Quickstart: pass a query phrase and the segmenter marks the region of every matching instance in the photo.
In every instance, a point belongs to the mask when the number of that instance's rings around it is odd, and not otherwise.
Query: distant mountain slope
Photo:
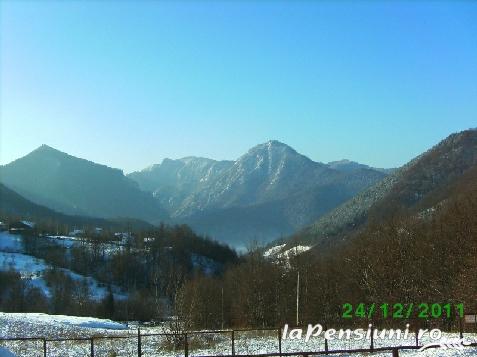
[[[160,201],[164,208],[168,210],[171,214],[181,206],[188,196],[201,189],[207,185],[209,181],[213,181],[221,174],[233,165],[234,161],[216,161],[211,159],[195,157],[188,157],[177,160],[164,159],[162,163],[151,166],[141,171],[129,174],[128,177],[137,182],[140,188],[145,191],[153,192],[154,197]]]
[[[58,213],[48,208],[34,203],[24,198],[12,190],[11,190],[4,185],[0,183],[0,214],[3,216],[7,215],[25,217],[34,217],[38,216],[45,217],[53,217]]]
[[[206,187],[187,199],[180,211],[181,215],[193,209],[222,208],[237,206],[246,206],[258,204],[270,201],[276,201],[310,189],[317,185],[331,183],[340,178],[340,172],[329,169],[323,164],[317,163],[298,153],[290,147],[277,141],[270,141],[251,149],[237,160],[233,165],[214,180],[210,181]]]
[[[0,183],[0,217],[3,219],[7,217],[30,220],[35,222],[67,224],[67,225],[81,227],[87,226],[94,227],[104,227],[122,229],[126,227],[142,229],[150,228],[152,226],[144,221],[126,219],[113,221],[99,218],[67,215],[55,211],[43,206],[34,203],[26,199],[4,185]]]
[[[342,160],[330,162],[327,165],[328,167],[342,172],[352,172],[361,169],[369,169],[374,170],[388,174],[392,173],[397,169],[393,168],[377,168],[371,167],[367,165],[352,161],[344,159]]]
[[[445,191],[477,164],[477,130],[469,130],[453,134],[370,188],[362,192],[334,210],[322,217],[313,224],[296,234],[290,239],[296,242],[304,242],[318,244],[318,246],[333,244],[342,239],[350,232],[355,232],[370,219],[378,221],[397,213],[402,210],[417,209],[422,209],[436,203],[429,197],[436,197],[437,193]]]
[[[252,239],[266,241],[283,235],[287,235],[309,223],[372,184],[382,179],[386,174],[364,166],[345,172],[331,168],[327,165],[313,161],[286,145],[277,141],[271,141],[254,147],[235,161],[217,161],[200,158],[187,158],[179,160],[164,160],[162,164],[128,175],[144,189],[151,191],[158,200],[166,207],[175,221],[189,224],[198,231],[235,244],[244,245]]]
[[[135,182],[124,176],[121,170],[111,168],[71,156],[47,146],[43,145],[29,154],[0,168],[0,181],[7,186],[26,198],[38,204],[46,206],[62,213],[107,218],[128,217],[146,220],[152,222],[158,222],[166,216],[158,201],[149,194],[140,190]]]

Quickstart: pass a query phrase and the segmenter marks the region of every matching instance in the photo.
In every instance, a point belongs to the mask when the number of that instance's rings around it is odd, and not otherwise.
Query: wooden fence
[[[325,338],[324,341],[323,350],[315,351],[302,351],[286,352],[282,351],[282,328],[242,329],[222,330],[195,331],[180,333],[142,333],[139,327],[136,334],[86,337],[56,338],[30,337],[6,338],[0,338],[0,342],[15,342],[38,341],[41,347],[44,357],[48,357],[49,344],[57,342],[82,341],[89,345],[89,357],[95,357],[95,341],[102,340],[117,340],[134,339],[137,344],[137,357],[143,356],[143,339],[147,337],[160,336],[173,338],[177,341],[181,341],[184,357],[216,357],[219,355],[191,355],[189,342],[192,335],[216,334],[226,334],[230,336],[230,346],[231,354],[220,354],[221,357],[279,357],[294,356],[307,357],[323,355],[348,354],[382,352],[389,352],[390,356],[398,357],[400,351],[407,350],[417,350],[422,347],[419,343],[417,332],[415,335],[415,344],[411,345],[380,347],[375,347],[372,332],[370,336],[370,344],[369,348],[346,349],[329,349],[328,342]],[[267,331],[277,335],[278,348],[278,352],[251,354],[236,354],[236,334],[242,332],[252,332]],[[477,342],[464,346],[464,348],[477,348]],[[461,326],[459,335],[462,340],[464,332]]]

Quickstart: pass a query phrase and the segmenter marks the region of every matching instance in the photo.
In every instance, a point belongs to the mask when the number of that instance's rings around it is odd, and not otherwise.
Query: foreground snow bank
[[[60,315],[52,315],[40,313],[0,313],[0,321],[5,321],[11,324],[22,322],[26,322],[34,324],[46,325],[50,326],[67,325],[73,327],[114,330],[122,330],[127,329],[126,325],[106,319],[101,319],[89,317],[84,317]]]
[[[137,329],[131,325],[129,330],[115,329],[119,326],[126,329],[124,325],[108,320],[94,318],[30,313],[0,313],[0,337],[15,337],[78,338],[94,338],[94,351],[97,356],[129,357],[138,355]],[[235,331],[235,353],[245,355],[277,353],[279,346],[276,331]],[[218,356],[231,353],[231,337],[229,333],[222,334],[209,332],[205,335],[189,335],[189,354],[195,356],[209,355]],[[164,336],[142,336],[142,357],[174,357],[185,355],[182,344],[175,351],[171,340]],[[52,341],[47,342],[47,355],[53,357],[82,357],[90,355],[90,341],[70,341],[60,343]],[[43,341],[0,341],[3,347],[14,353],[5,357],[23,357],[40,356],[43,352]],[[324,340],[321,336],[308,340],[282,339],[282,352],[299,354],[304,351],[324,351],[325,345]],[[439,349],[420,352],[411,350],[399,352],[399,356],[412,357],[468,357],[477,355],[477,349],[468,347],[461,350]],[[347,341],[335,340],[329,342],[329,348],[346,350],[360,348],[369,348],[369,341]],[[411,332],[407,341],[392,340],[374,340],[375,347],[410,345],[414,344],[414,336]],[[340,357],[389,357],[391,352],[377,352],[372,354],[364,353],[351,354],[345,353],[335,356]],[[153,326],[142,329],[142,334],[164,332],[161,326]],[[468,342],[477,342],[477,335],[466,332],[465,336]],[[459,333],[442,333],[446,339],[459,339]],[[425,344],[430,340],[423,339],[420,343]],[[129,338],[102,338],[103,336]]]

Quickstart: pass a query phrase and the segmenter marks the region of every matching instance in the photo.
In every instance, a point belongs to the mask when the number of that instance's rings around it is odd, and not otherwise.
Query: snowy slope
[[[29,279],[32,285],[41,289],[46,296],[50,297],[51,293],[43,277],[45,272],[53,267],[43,260],[30,255],[24,254],[21,243],[21,236],[9,234],[8,232],[0,232],[0,270],[4,271],[13,270],[19,272],[22,278]],[[100,300],[106,296],[108,292],[107,287],[97,281],[96,279],[78,274],[68,269],[61,268],[60,270],[67,274],[73,279],[77,281],[86,280],[91,293],[91,297],[96,300]],[[127,296],[120,292],[119,288],[113,286],[113,292],[116,299],[123,299]],[[41,240],[46,238],[37,238]]]
[[[49,267],[43,260],[35,258],[31,256],[18,253],[0,252],[0,270],[4,271],[13,270],[19,273],[23,279],[29,279],[32,285],[40,289],[48,297],[52,296],[47,286],[45,281],[42,277],[45,270]]]
[[[53,267],[43,260],[32,256],[19,253],[0,252],[0,270],[6,271],[11,270],[19,272],[22,278],[29,279],[33,285],[41,289],[46,296],[50,297],[51,295],[49,288],[47,286],[43,276],[46,271]],[[92,277],[88,277],[75,273],[68,269],[61,268],[60,270],[69,275],[72,279],[77,281],[86,280],[91,293],[91,299],[99,300],[108,294],[107,287],[100,283]],[[125,298],[124,294],[119,293],[119,288],[113,288],[114,294],[117,299]]]

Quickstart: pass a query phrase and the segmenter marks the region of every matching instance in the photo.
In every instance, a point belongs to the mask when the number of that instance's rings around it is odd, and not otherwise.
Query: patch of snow
[[[278,256],[276,255],[282,251],[282,250],[286,245],[287,244],[282,244],[270,248],[266,250],[263,254],[264,257],[268,258]]]
[[[299,245],[285,251],[278,254],[277,257],[279,258],[283,258],[287,259],[287,260],[293,256],[296,256],[309,250],[310,248],[311,250],[311,246],[307,246]]]
[[[23,223],[25,225],[30,226],[28,227],[33,228],[35,227],[35,223],[31,221],[23,220],[20,222]]]

